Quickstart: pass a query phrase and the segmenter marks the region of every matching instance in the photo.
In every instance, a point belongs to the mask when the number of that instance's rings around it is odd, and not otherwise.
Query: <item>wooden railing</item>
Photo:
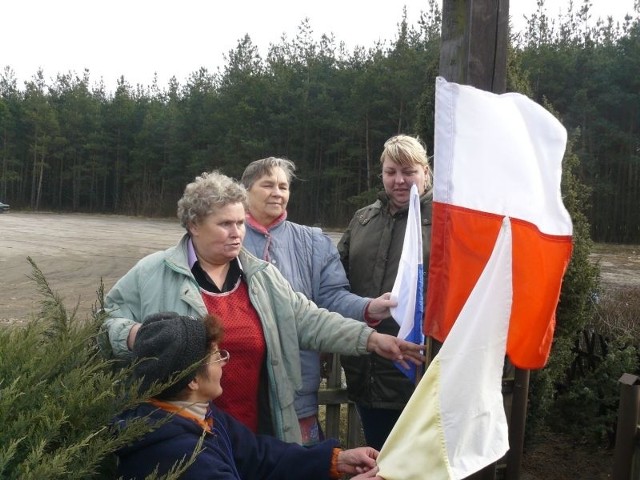
[[[613,470],[612,480],[640,480],[640,377],[626,373],[619,379],[620,387],[620,395]]]
[[[342,372],[339,355],[333,355],[332,358],[329,376],[325,383],[325,386],[319,390],[319,404],[324,407],[324,421],[322,425],[326,438],[333,438],[340,439],[342,445],[347,448],[352,448],[364,445],[364,440],[358,415],[354,404],[348,400],[346,388],[343,388],[343,381]]]

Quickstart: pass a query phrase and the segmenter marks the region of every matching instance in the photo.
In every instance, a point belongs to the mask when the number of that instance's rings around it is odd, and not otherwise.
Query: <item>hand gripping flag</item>
[[[514,93],[497,95],[437,78],[436,82],[435,167],[432,236],[424,332],[440,341],[446,338],[491,254],[503,217],[510,216],[513,235],[513,303],[506,351],[515,366],[525,369],[543,368],[548,358],[555,324],[555,311],[559,297],[562,279],[571,255],[572,223],[562,201],[560,189],[563,156],[566,144],[566,130],[553,115],[525,96]]]
[[[377,460],[380,469],[379,475],[387,480],[436,480],[465,478],[502,457],[508,449],[508,431],[501,390],[502,375],[509,319],[512,302],[512,246],[511,225],[508,218],[504,218],[490,258],[439,353],[431,363],[386,441]]]
[[[397,306],[391,308],[391,314],[400,327],[397,337],[418,344],[424,344],[424,337],[422,330],[422,323],[424,307],[424,280],[422,234],[421,225],[420,200],[416,184],[411,187],[407,222],[403,244],[403,248],[396,278],[391,293],[391,298],[397,301]],[[416,366],[411,363],[408,369],[396,362],[395,366],[415,383],[416,377]]]

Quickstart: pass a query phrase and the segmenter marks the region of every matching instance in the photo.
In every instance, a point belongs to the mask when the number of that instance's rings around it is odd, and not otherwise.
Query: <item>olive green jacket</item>
[[[388,211],[388,197],[382,191],[376,202],[357,211],[338,244],[338,249],[350,283],[352,292],[361,296],[376,297],[392,290],[395,281],[402,252],[408,213],[407,208],[392,215]],[[373,354],[365,358],[359,357],[346,357],[341,360],[346,374],[349,398],[359,404],[372,408],[402,409],[415,389],[413,383],[394,366],[392,362]],[[426,291],[430,249],[432,196],[430,191],[421,197],[421,212],[425,291]],[[400,327],[390,316],[375,327],[378,332],[397,336]]]

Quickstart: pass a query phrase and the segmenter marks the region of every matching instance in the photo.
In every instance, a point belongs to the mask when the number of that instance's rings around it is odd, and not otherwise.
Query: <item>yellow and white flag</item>
[[[378,459],[379,475],[387,480],[462,479],[500,459],[508,449],[508,431],[501,390],[503,367],[513,295],[512,282],[512,236],[510,220],[505,216],[489,260],[441,349],[427,370],[384,445]]]

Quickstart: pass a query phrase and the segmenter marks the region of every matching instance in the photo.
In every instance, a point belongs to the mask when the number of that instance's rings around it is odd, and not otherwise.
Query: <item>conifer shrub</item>
[[[564,160],[563,173],[563,200],[571,215],[574,228],[572,257],[564,280],[557,312],[557,323],[553,346],[548,364],[543,370],[532,372],[529,398],[528,437],[532,438],[543,427],[572,435],[577,441],[610,447],[614,445],[620,386],[617,380],[625,373],[636,373],[640,370],[638,333],[639,331],[637,289],[629,288],[615,289],[611,287],[602,288],[599,267],[588,258],[593,248],[589,224],[584,213],[589,205],[589,190],[579,180],[577,174],[579,160],[572,148],[579,136],[579,132],[573,132]]]
[[[636,287],[609,287],[600,291],[595,300],[594,314],[575,343],[573,364],[565,385],[559,391],[551,416],[557,419],[558,428],[579,438],[583,438],[594,444],[604,445],[610,448],[614,446],[619,402],[620,385],[618,381],[623,373],[640,374],[640,320],[637,315],[640,310],[640,289]]]
[[[11,326],[0,328],[0,479],[70,479],[115,478],[115,458],[113,454],[117,449],[151,429],[142,419],[116,435],[111,424],[114,415],[142,401],[138,394],[138,384],[130,382],[131,366],[115,365],[114,361],[101,354],[96,341],[104,316],[101,309],[103,288],[99,287],[96,307],[88,319],[79,320],[77,307],[69,313],[60,296],[52,290],[44,276],[32,260],[28,259],[33,269],[32,278],[41,297],[39,312],[23,326]],[[175,467],[175,473],[162,478],[174,478],[189,462]]]
[[[623,373],[632,373],[637,372],[638,364],[638,352],[635,346],[622,344],[619,338],[613,338],[608,341],[608,346],[599,361],[583,374],[575,377],[570,381],[567,387],[559,392],[550,415],[556,422],[556,429],[570,434],[575,438],[594,445],[600,445],[612,448],[615,444],[615,433],[619,403],[620,386],[618,381]]]
[[[557,410],[558,388],[565,384],[567,375],[575,355],[573,351],[576,338],[594,315],[594,299],[597,294],[599,286],[599,268],[588,259],[594,242],[590,239],[589,226],[585,213],[589,203],[589,189],[580,182],[577,172],[580,163],[573,147],[579,136],[580,132],[576,130],[570,134],[563,162],[562,191],[563,201],[572,219],[573,225],[573,247],[572,256],[563,281],[559,303],[556,312],[556,326],[553,343],[548,363],[544,369],[532,372],[531,376],[527,428],[527,437],[531,440],[544,426],[562,421],[562,414]],[[546,108],[552,110],[551,106],[545,105]]]

